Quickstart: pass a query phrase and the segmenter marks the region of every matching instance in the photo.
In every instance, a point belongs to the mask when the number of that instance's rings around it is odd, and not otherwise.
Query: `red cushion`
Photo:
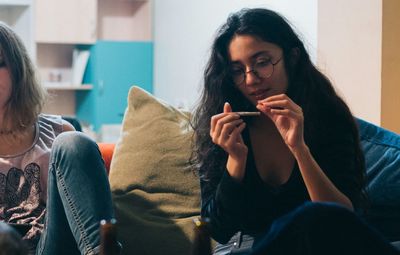
[[[99,148],[106,167],[107,174],[109,173],[110,167],[111,162],[115,146],[115,144],[113,143],[98,143]]]

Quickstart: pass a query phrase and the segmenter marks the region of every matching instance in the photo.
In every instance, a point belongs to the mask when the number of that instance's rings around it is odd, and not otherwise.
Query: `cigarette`
[[[244,117],[244,116],[248,117],[253,116],[258,116],[262,113],[258,112],[234,112],[240,116]]]

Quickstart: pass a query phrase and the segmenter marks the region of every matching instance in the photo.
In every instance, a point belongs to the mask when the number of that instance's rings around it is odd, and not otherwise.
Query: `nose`
[[[245,76],[245,85],[252,85],[260,81],[260,79],[257,74],[253,69],[249,69],[251,70],[246,71]]]

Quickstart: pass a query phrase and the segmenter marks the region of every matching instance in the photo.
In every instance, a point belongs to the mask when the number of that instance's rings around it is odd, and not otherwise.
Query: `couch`
[[[110,182],[118,221],[119,238],[124,245],[123,254],[190,254],[193,237],[193,219],[200,215],[200,191],[198,179],[190,168],[188,162],[190,155],[190,143],[192,136],[192,130],[188,124],[189,113],[177,109],[137,87],[131,87],[128,98],[128,105],[124,117],[121,139],[115,144],[99,144],[109,173]],[[367,191],[371,202],[370,209],[362,217],[392,242],[400,240],[400,136],[363,120],[357,119],[360,131],[361,146],[365,154],[367,173]],[[395,245],[400,246],[399,241]]]
[[[393,242],[400,250],[400,137],[399,135],[360,119],[358,119],[361,145],[364,152],[365,157],[367,180],[367,194],[369,198],[370,204],[366,213],[362,215],[366,221],[380,232],[389,240]]]

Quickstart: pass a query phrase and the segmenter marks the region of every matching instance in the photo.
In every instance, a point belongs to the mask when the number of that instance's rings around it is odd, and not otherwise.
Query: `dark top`
[[[202,216],[211,218],[211,233],[213,238],[220,243],[225,243],[238,231],[250,234],[264,233],[275,219],[289,212],[310,199],[300,172],[296,164],[288,181],[279,187],[274,188],[263,182],[256,169],[249,137],[247,129],[243,133],[243,138],[249,149],[245,175],[243,181],[240,183],[231,178],[226,169],[220,176],[209,181],[201,179],[202,203]],[[321,125],[322,130],[315,132],[317,142],[310,146],[310,151],[321,168],[338,189],[343,192],[355,205],[361,192],[356,177],[356,146],[350,126],[339,118],[325,125]]]

